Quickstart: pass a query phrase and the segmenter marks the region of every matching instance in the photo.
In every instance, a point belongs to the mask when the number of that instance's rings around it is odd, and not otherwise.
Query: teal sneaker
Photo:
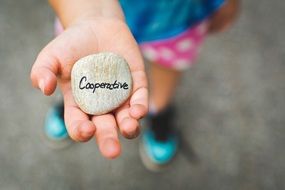
[[[173,117],[174,112],[172,107],[154,116],[150,114],[146,119],[147,124],[147,128],[143,131],[142,138],[140,145],[140,154],[142,161],[146,168],[152,171],[158,171],[160,170],[169,163],[170,163],[176,154],[178,147],[178,136],[174,130],[172,122],[173,122]]]
[[[44,128],[44,135],[48,146],[52,148],[56,148],[57,149],[66,147],[68,145],[72,142],[69,137],[68,133],[65,126],[64,119],[64,109],[63,104],[58,104],[54,106],[48,111],[48,112],[46,116]]]

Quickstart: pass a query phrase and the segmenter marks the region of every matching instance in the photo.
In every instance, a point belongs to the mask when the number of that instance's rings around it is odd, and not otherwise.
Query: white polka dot
[[[179,59],[174,62],[174,67],[179,70],[183,70],[187,68],[189,68],[190,64],[188,60],[184,59]]]
[[[178,42],[176,46],[179,51],[182,52],[189,51],[193,46],[193,41],[190,39],[183,39],[185,40],[180,40],[182,41]]]
[[[198,26],[197,27],[197,32],[201,35],[205,34],[207,30],[207,24],[206,23],[202,23]]]
[[[173,59],[174,55],[173,51],[167,48],[162,48],[161,47],[160,52],[161,57],[167,60],[169,60]]]
[[[143,48],[142,52],[145,57],[150,60],[156,60],[158,58],[158,54],[157,53],[153,48],[149,47],[144,47],[146,48]]]

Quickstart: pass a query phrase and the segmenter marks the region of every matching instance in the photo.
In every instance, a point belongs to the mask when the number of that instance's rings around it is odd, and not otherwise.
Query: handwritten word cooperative
[[[111,90],[118,89],[122,89],[126,90],[130,88],[126,82],[123,83],[119,82],[116,80],[112,83],[108,83],[104,82],[100,83],[93,83],[87,82],[87,78],[88,77],[84,76],[80,79],[79,85],[79,89],[83,90],[84,89],[91,89],[94,94],[97,88],[101,88]]]

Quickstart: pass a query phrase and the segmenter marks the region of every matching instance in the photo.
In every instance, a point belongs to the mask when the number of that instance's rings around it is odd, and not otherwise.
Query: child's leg
[[[194,62],[198,54],[201,45],[206,34],[207,22],[205,21],[193,28],[186,31],[178,36],[169,39],[147,43],[141,45],[142,52],[146,58],[152,62],[151,66],[150,75],[150,109],[154,109],[158,112],[167,106],[171,99],[175,90],[175,88],[183,70],[189,68]]]
[[[159,65],[155,63],[151,63],[150,72],[150,111],[155,112],[159,112],[167,107],[171,101],[171,100],[173,96],[178,82],[182,73],[183,72],[172,69],[164,68]]]
[[[150,112],[147,118],[147,122],[146,123],[147,127],[142,136],[142,142],[140,148],[141,158],[146,167],[152,170],[156,170],[170,161],[174,156],[178,147],[178,137],[175,131],[175,111],[170,104],[172,98],[175,94],[175,89],[183,71],[191,66],[194,62],[206,33],[206,22],[202,22],[202,23],[186,31],[179,35],[172,38],[143,44],[141,45],[142,53],[148,60],[152,62],[150,69]]]

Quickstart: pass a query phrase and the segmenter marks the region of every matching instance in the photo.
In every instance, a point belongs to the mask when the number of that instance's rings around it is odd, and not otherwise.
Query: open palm
[[[122,135],[128,138],[133,138],[137,136],[139,132],[139,124],[138,120],[147,113],[148,101],[147,81],[145,73],[143,61],[137,45],[127,26],[123,21],[112,19],[98,18],[98,19],[81,22],[70,27],[46,46],[39,54],[33,66],[31,73],[31,79],[34,86],[40,88],[45,95],[52,95],[58,83],[63,95],[65,112],[64,116],[67,129],[70,136],[76,141],[87,141],[95,136],[100,150],[103,155],[108,158],[115,158],[120,154],[121,150],[117,131],[118,127]],[[129,64],[133,79],[133,91],[128,101],[123,105],[112,113],[96,116],[90,116],[80,110],[73,99],[70,80],[71,69],[74,63],[79,59],[87,55],[106,51],[113,52],[121,55],[126,59]]]

